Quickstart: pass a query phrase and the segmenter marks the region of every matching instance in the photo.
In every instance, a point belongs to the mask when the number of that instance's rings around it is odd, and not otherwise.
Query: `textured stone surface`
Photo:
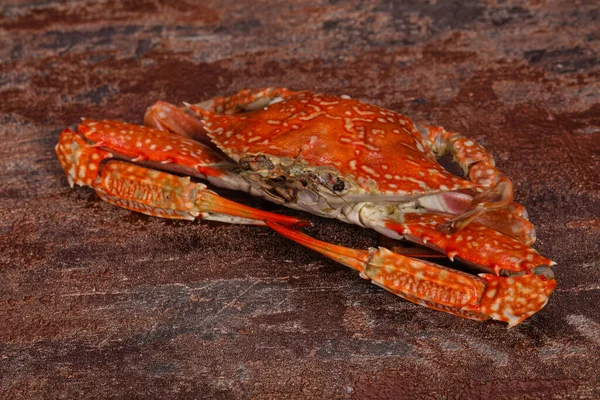
[[[404,1],[254,2],[180,1],[28,1],[4,0],[0,6],[0,366],[0,397],[105,397],[304,398],[599,398],[600,314],[600,48],[600,8],[591,1]],[[539,233],[535,248],[558,263],[555,269],[559,285],[546,308],[513,330],[498,323],[477,323],[421,308],[374,287],[347,270],[262,228],[165,221],[135,214],[103,203],[90,189],[70,189],[52,149],[62,128],[75,124],[81,116],[140,122],[145,107],[159,99],[175,102],[199,100],[245,88],[270,85],[350,95],[469,135],[490,149],[502,170],[515,181],[518,200],[526,205]],[[312,218],[311,234],[342,244],[365,247],[377,244],[379,235],[340,223]],[[293,213],[238,194],[238,199],[265,209]]]

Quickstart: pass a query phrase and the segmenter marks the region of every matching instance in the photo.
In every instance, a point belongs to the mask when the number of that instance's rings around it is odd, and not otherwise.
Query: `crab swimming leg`
[[[203,124],[195,113],[191,113],[188,106],[178,107],[163,101],[158,101],[147,109],[144,118],[144,124],[149,127],[174,133],[189,137],[206,144],[210,146],[210,140],[207,136]],[[220,96],[195,104],[194,107],[220,114],[232,114],[259,109],[264,107],[278,99],[288,96],[294,92],[284,88],[271,87],[258,90],[242,90],[231,96]]]
[[[414,303],[462,317],[477,320],[486,320],[490,318],[506,322],[512,327],[541,309],[547,302],[549,296],[556,284],[554,280],[533,274],[526,274],[508,278],[484,273],[477,276],[458,271],[429,262],[400,255],[382,247],[372,248],[367,251],[342,247],[315,239],[298,231],[275,223],[267,222],[268,226],[284,236],[358,271],[360,276],[389,291]]]
[[[210,191],[205,184],[191,182],[189,178],[185,178],[119,160],[127,160],[187,173],[218,183],[231,182],[226,173],[217,168],[228,165],[221,157],[191,140],[175,135],[129,124],[111,121],[96,121],[84,120],[76,132],[66,128],[61,134],[55,150],[71,185],[77,184],[92,187],[102,199],[112,204],[149,215],[177,219],[192,219],[199,218],[225,222],[264,225],[264,219],[292,225],[306,223],[298,219],[262,211],[227,200]]]
[[[423,135],[433,151],[437,156],[441,156],[447,152],[451,153],[458,164],[464,171],[471,181],[478,183],[487,189],[473,197],[470,205],[465,212],[439,227],[439,229],[447,233],[451,233],[459,231],[485,212],[494,212],[499,209],[504,209],[504,211],[498,211],[499,216],[490,218],[498,223],[507,212],[514,215],[515,221],[506,221],[507,226],[500,230],[507,232],[513,232],[517,236],[533,242],[535,238],[532,225],[527,223],[523,207],[513,202],[514,196],[513,183],[496,169],[494,160],[487,150],[473,140],[465,137],[456,132],[449,132],[440,127],[421,126],[424,130]],[[519,224],[518,228],[509,224]]]

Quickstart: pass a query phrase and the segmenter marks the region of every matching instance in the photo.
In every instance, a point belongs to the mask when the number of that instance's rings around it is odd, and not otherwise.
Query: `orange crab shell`
[[[261,154],[290,160],[314,167],[335,167],[342,177],[352,177],[359,187],[369,193],[412,195],[437,192],[479,188],[478,184],[464,180],[444,170],[436,161],[428,145],[413,122],[406,116],[355,100],[308,92],[296,92],[274,102],[263,109],[235,115],[216,114],[194,106],[189,106],[203,116],[206,128],[214,143],[229,156],[237,161],[244,156]]]

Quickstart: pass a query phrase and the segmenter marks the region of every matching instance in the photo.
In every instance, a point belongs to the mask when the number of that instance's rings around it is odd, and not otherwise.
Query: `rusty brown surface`
[[[0,12],[0,398],[142,397],[147,398],[600,398],[598,359],[600,352],[600,33],[600,8],[591,1],[386,2],[382,1],[205,2],[117,1],[3,1]],[[60,130],[84,116],[140,122],[145,107],[158,99],[174,102],[199,100],[245,88],[271,85],[348,95],[468,134],[491,150],[500,168],[515,181],[518,200],[526,205],[539,234],[535,248],[557,262],[558,287],[544,310],[510,331],[501,323],[477,323],[416,306],[370,285],[345,268],[294,244],[263,228],[166,221],[134,214],[101,202],[90,189],[70,189],[52,150]],[[378,235],[341,223],[312,218],[311,234],[338,243],[360,247],[377,245]],[[265,209],[293,213],[240,195],[236,198]]]

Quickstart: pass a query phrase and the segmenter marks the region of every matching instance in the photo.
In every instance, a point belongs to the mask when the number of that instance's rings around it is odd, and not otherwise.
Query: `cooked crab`
[[[283,235],[359,271],[362,276],[412,302],[475,320],[496,319],[516,325],[543,307],[556,284],[550,267],[553,263],[530,247],[536,237],[523,207],[513,201],[513,184],[495,168],[493,158],[477,142],[441,128],[416,124],[404,115],[348,98],[275,88],[254,91],[246,90],[229,97],[221,97],[180,108],[159,101],[146,112],[145,127],[120,122],[83,120],[77,131],[63,130],[56,151],[70,182],[93,187],[104,200],[129,209],[168,218],[203,218],[238,223],[266,224]],[[366,251],[349,249],[313,239],[295,229],[304,221],[242,206],[220,197],[200,183],[191,182],[189,176],[202,179],[221,187],[245,191],[283,205],[370,228],[394,239],[405,239],[430,248],[483,272],[476,276],[381,248]],[[464,172],[466,179],[448,172],[436,161],[448,151]]]

